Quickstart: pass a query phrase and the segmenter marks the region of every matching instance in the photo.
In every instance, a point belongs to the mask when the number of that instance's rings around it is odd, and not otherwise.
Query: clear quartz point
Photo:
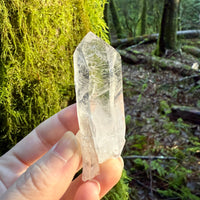
[[[76,91],[77,111],[80,131],[77,135],[80,141],[82,154],[83,166],[83,175],[82,177],[83,181],[89,180],[99,174],[99,163],[103,163],[106,159],[119,157],[125,143],[125,129],[124,106],[123,98],[122,75],[121,58],[119,54],[115,49],[91,32],[89,32],[83,39],[74,52],[74,65],[75,85]]]

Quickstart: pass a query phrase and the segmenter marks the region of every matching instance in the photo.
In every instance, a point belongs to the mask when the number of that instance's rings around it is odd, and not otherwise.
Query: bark
[[[147,11],[147,0],[143,0],[142,5],[141,21],[140,24],[140,35],[144,35],[146,32],[146,25]]]
[[[109,11],[110,13],[109,3],[107,2],[104,7],[104,19],[107,25],[108,29],[109,29],[110,25],[110,18]],[[109,30],[108,32],[109,40],[111,40],[111,38],[110,34],[111,34]]]
[[[141,36],[128,38],[120,39],[113,41],[111,45],[114,47],[123,48],[140,43],[140,42],[145,43],[153,43],[157,41],[158,39],[159,34],[158,33],[156,34],[147,35]],[[186,39],[199,38],[200,36],[200,30],[186,30],[182,31],[177,31],[177,38],[180,39]]]
[[[178,120],[176,119],[181,118],[185,121],[196,124],[200,125],[200,110],[197,110],[199,109],[183,106],[174,106],[172,107],[172,111],[169,115],[169,116],[171,120]]]
[[[120,24],[119,17],[117,10],[117,9],[116,5],[115,0],[110,0],[109,3],[110,11],[112,16],[112,20],[117,33],[118,38],[121,38],[123,34],[123,32]]]
[[[181,30],[181,0],[179,0],[178,8],[178,12],[177,25],[178,30]]]
[[[104,19],[108,27],[109,27],[109,5],[107,2],[104,7]]]
[[[133,64],[147,64],[149,65],[156,70],[159,68],[160,69],[165,70],[169,70],[179,74],[183,76],[188,76],[196,73],[195,72],[192,68],[191,70],[191,66],[186,65],[178,61],[174,61],[169,59],[162,58],[155,56],[151,56],[151,55],[136,51],[132,51],[120,50],[117,52],[119,52],[122,58],[122,60],[128,63]]]
[[[161,26],[159,38],[157,45],[156,52],[155,50],[155,55],[159,56],[164,55],[166,50],[168,49],[172,50],[176,50],[176,43],[177,37],[176,33],[177,29],[177,18],[178,10],[179,0],[165,0],[164,3],[164,7],[162,19],[161,24]]]
[[[187,53],[191,54],[196,57],[200,58],[200,49],[196,47],[192,46],[183,46],[182,49],[184,51]]]

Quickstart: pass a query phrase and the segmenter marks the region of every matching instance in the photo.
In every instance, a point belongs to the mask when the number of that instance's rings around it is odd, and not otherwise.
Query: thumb
[[[7,191],[2,197],[1,200],[33,200],[37,199],[38,200],[55,200],[60,199],[63,194],[69,186],[78,168],[81,161],[80,150],[79,145],[73,133],[67,132],[57,144],[45,155],[33,165],[23,174],[21,176]]]

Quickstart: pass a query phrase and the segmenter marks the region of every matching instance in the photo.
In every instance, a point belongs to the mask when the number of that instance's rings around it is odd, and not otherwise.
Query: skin
[[[90,181],[83,182],[80,174],[74,181],[73,178],[76,173],[81,167],[81,158],[80,147],[76,138],[71,132],[77,133],[79,129],[76,108],[75,104],[64,109],[42,123],[37,127],[33,131],[17,144],[9,151],[0,158],[0,199],[3,200],[55,200],[98,200],[104,196],[120,179],[123,167],[123,161],[121,158],[109,160],[100,165],[100,174]]]

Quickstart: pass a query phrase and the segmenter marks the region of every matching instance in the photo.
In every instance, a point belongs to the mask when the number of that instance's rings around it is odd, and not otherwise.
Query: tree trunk
[[[178,7],[178,12],[177,25],[177,29],[180,31],[182,29],[181,24],[181,0],[179,0]]]
[[[143,0],[142,5],[141,21],[140,24],[140,35],[144,35],[146,32],[146,25],[147,11],[147,0]]]
[[[110,17],[109,13],[110,13],[109,3],[107,2],[104,7],[104,20],[106,23],[108,30],[109,30],[110,25]],[[109,39],[111,42],[111,36],[110,33],[111,35],[110,31],[109,31],[108,32]]]
[[[164,2],[164,6],[162,19],[161,24],[160,34],[158,42],[156,52],[155,50],[155,55],[159,56],[163,56],[162,55],[166,53],[164,52],[168,49],[172,50],[176,50],[176,42],[177,38],[176,34],[177,28],[177,18],[178,10],[179,0],[165,0]]]
[[[115,0],[110,0],[109,3],[110,11],[112,16],[112,20],[117,33],[118,38],[122,38],[123,32],[122,34],[122,29],[120,23],[118,14],[116,6]]]

